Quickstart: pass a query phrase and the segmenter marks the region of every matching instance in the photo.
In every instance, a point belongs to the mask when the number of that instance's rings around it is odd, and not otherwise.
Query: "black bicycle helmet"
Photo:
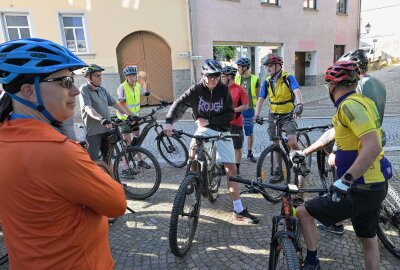
[[[129,66],[128,66],[124,68],[123,72],[124,76],[133,75],[137,75],[138,71],[137,70],[137,66],[133,65]]]
[[[357,49],[350,51],[340,57],[338,61],[353,61],[357,62],[362,73],[364,73],[368,71],[368,59],[366,53],[363,49]]]
[[[219,62],[215,60],[211,59],[206,59],[203,64],[202,67],[202,74],[205,75],[220,75],[223,71],[223,69]]]
[[[243,57],[239,59],[236,62],[236,64],[241,66],[244,67],[250,67],[251,63],[251,60],[249,58]]]
[[[95,64],[90,64],[83,72],[83,76],[86,77],[96,72],[100,72],[104,71],[104,68],[101,67]]]
[[[228,66],[224,67],[222,74],[223,73],[225,75],[236,75],[237,71],[237,69],[231,66]]]

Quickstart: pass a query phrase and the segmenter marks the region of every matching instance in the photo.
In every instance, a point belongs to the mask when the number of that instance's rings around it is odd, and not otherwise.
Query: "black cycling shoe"
[[[138,163],[138,167],[143,167],[145,169],[149,169],[152,167],[144,161],[143,160],[139,160]]]
[[[301,270],[319,270],[321,269],[320,264],[320,262],[318,258],[317,259],[317,264],[315,265],[308,264],[304,263],[301,268]]]
[[[248,154],[247,157],[248,160],[253,163],[257,163],[257,161],[254,157],[253,154]]]
[[[248,212],[247,208],[245,208],[242,212],[238,213],[237,214],[234,210],[233,213],[233,217],[235,220],[244,221],[247,223],[252,224],[257,224],[259,223],[259,219],[254,216]]]
[[[273,184],[281,182],[284,178],[283,175],[279,169],[276,169],[270,179],[270,183]]]
[[[326,226],[320,223],[317,223],[317,228],[321,230],[336,234],[341,235],[345,234],[344,233],[344,227],[343,225],[337,226],[336,225]]]

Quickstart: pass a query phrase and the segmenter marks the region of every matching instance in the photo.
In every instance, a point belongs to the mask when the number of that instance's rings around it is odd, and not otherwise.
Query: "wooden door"
[[[295,55],[295,77],[300,86],[305,84],[305,52],[296,52]]]
[[[139,70],[139,80],[145,80],[145,85],[152,95],[148,98],[149,104],[153,105],[158,103],[159,98],[173,103],[172,63],[171,58],[171,50],[165,41],[154,33],[142,31],[133,33],[124,38],[117,47],[117,59],[121,82],[125,79],[122,70],[129,65],[137,65]],[[147,98],[142,96],[141,100],[141,104],[147,104]]]

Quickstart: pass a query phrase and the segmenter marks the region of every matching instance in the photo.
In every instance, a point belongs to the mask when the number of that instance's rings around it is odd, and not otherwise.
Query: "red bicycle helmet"
[[[356,83],[360,79],[360,75],[361,75],[360,69],[357,63],[353,61],[337,61],[336,63],[328,68],[325,75],[325,82],[329,83],[350,85]]]
[[[267,60],[262,64],[266,66],[270,64],[278,64],[282,65],[283,64],[283,60],[282,57],[276,55],[272,55],[267,58]]]

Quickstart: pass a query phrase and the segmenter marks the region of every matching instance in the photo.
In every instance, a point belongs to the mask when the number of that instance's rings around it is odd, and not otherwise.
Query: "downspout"
[[[361,32],[361,14],[362,0],[359,0],[359,9],[358,16],[357,33],[357,45],[356,49],[360,48]]]
[[[191,56],[194,55],[194,51],[195,49],[193,39],[194,33],[193,35],[192,18],[192,0],[188,0],[188,7],[189,25],[189,41],[191,49],[190,55],[189,57],[191,69],[191,82],[193,85],[196,81],[196,68],[194,62],[195,61],[191,59]]]

